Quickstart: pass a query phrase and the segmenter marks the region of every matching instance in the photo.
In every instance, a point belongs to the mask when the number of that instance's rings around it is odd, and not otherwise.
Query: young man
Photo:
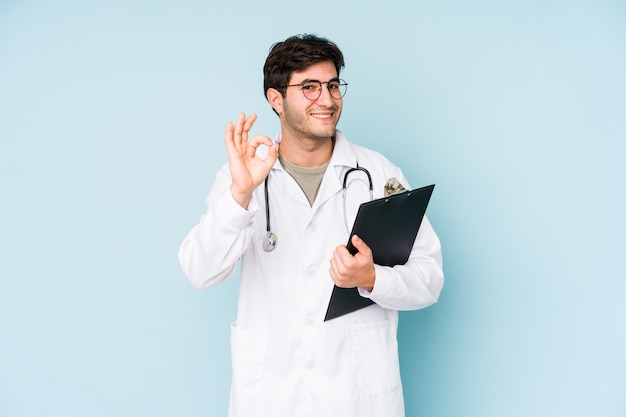
[[[408,188],[408,182],[399,169],[380,154],[349,142],[344,134],[336,129],[342,110],[346,83],[338,77],[344,65],[343,55],[333,42],[311,35],[298,35],[273,45],[264,67],[265,96],[280,120],[281,132],[274,141],[263,135],[248,136],[257,116],[240,115],[235,123],[228,122],[224,138],[229,162],[221,169],[207,199],[207,211],[182,243],[179,256],[183,270],[195,288],[204,289],[230,278],[241,259],[240,288],[237,318],[231,329],[231,341],[233,374],[229,416],[306,417],[399,417],[405,415],[397,348],[398,310],[420,309],[436,302],[443,285],[441,250],[439,241],[428,219],[424,218],[407,264],[391,267],[375,265],[369,247],[356,236],[352,242],[359,252],[353,257],[344,245],[360,203],[370,200],[369,181],[364,171],[354,171],[346,181],[346,200],[342,196],[344,177],[350,168],[365,167],[371,175],[374,198],[383,197],[386,180],[394,177]],[[328,321],[323,321],[334,285],[358,289],[359,294],[374,301],[373,305]]]

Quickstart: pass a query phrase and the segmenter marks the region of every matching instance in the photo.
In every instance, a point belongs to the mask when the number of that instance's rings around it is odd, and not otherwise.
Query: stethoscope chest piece
[[[274,250],[277,244],[277,236],[273,233],[268,231],[263,239],[262,246],[264,251],[269,252]]]

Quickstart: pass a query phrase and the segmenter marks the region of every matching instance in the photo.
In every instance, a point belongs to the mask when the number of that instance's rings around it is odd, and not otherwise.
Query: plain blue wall
[[[276,134],[279,124],[263,98],[261,68],[270,44],[295,33],[308,32],[330,37],[343,48],[348,64],[343,76],[350,84],[340,128],[354,141],[378,149],[402,166],[412,185],[438,184],[428,214],[443,241],[447,282],[439,304],[425,310],[401,314],[400,334],[402,371],[407,400],[407,416],[450,417],[626,416],[626,244],[626,168],[626,6],[623,1],[448,1],[313,3],[239,1],[215,6],[210,1],[144,2],[1,1],[0,9],[0,417],[225,416],[230,376],[228,325],[235,317],[237,279],[202,293],[190,288],[176,261],[178,245],[203,212],[205,198],[216,170],[226,160],[222,142],[224,125],[242,111],[260,114],[255,133]]]

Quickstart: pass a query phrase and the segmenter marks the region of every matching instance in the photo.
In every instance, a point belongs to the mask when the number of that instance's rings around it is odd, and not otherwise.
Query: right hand
[[[225,144],[230,166],[232,181],[230,188],[231,193],[236,202],[244,208],[248,207],[253,192],[266,178],[278,157],[278,151],[276,145],[268,136],[256,135],[248,142],[248,134],[257,117],[256,114],[251,114],[247,119],[245,114],[241,113],[234,124],[229,121],[226,128],[225,137]],[[256,156],[256,150],[260,144],[268,145],[269,149],[267,157],[263,159]]]

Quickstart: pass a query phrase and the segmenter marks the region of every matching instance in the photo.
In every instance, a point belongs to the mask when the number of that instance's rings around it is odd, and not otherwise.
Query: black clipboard
[[[357,234],[369,246],[372,251],[374,263],[383,266],[390,266],[401,265],[407,262],[435,186],[435,184],[404,192],[360,204],[358,212],[346,247],[353,255],[358,252],[351,243],[352,235]],[[368,306],[374,303],[371,299],[362,297],[359,293],[357,288],[342,288],[334,286],[324,321],[330,320]]]

